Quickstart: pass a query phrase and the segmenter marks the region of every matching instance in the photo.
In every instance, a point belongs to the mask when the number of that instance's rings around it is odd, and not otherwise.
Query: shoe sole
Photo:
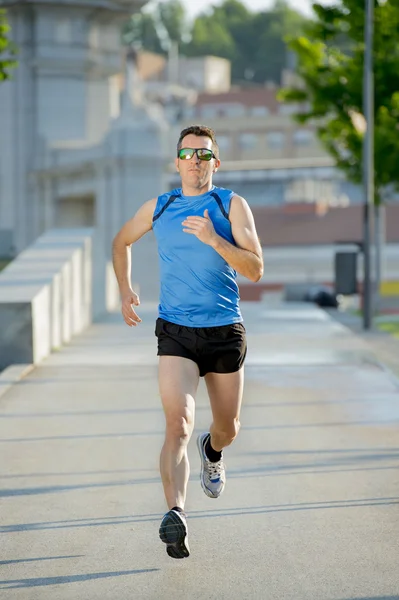
[[[187,529],[183,521],[175,514],[171,511],[162,520],[159,531],[159,537],[167,546],[166,550],[168,555],[173,558],[180,559],[188,557],[190,553],[187,540]]]
[[[200,456],[201,461],[201,465],[200,478],[201,486],[205,494],[210,498],[214,499],[218,498],[221,494],[222,493],[221,491],[219,495],[214,495],[205,485],[203,479],[203,474],[204,470],[203,463],[203,446],[202,441],[204,436],[200,435],[197,439],[197,446]]]

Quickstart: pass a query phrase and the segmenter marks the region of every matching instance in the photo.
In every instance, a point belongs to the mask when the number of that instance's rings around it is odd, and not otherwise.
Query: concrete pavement
[[[12,387],[0,399],[1,490],[0,495],[1,527],[0,598],[23,600],[159,600],[281,600],[399,600],[399,381],[376,359],[364,341],[311,305],[268,308],[261,304],[243,305],[249,344],[241,433],[234,445],[225,451],[228,479],[224,495],[216,501],[205,497],[198,482],[199,463],[193,438],[189,448],[192,470],[187,504],[191,557],[181,561],[170,559],[158,537],[159,521],[165,509],[158,469],[158,457],[163,435],[163,416],[158,397],[156,374],[155,306],[141,306],[142,326],[131,331],[117,315],[110,315],[106,322],[95,325]],[[208,428],[211,416],[204,387],[201,383],[197,406],[196,433]]]

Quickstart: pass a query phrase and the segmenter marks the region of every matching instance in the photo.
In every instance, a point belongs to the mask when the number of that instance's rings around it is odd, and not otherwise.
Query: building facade
[[[225,60],[213,57],[177,61],[168,67],[159,57],[146,65],[146,76],[140,76],[140,61],[133,51],[126,53],[125,69],[120,41],[121,21],[145,4],[144,0],[1,0],[0,6],[8,9],[13,39],[19,47],[19,64],[11,80],[0,85],[0,256],[14,257],[46,230],[56,227],[96,227],[105,261],[110,259],[112,239],[124,221],[132,217],[141,203],[181,184],[173,163],[176,153],[176,142],[183,127],[193,123],[204,123],[216,129],[223,164],[215,178],[216,185],[233,189],[254,207],[304,203],[332,206],[345,206],[361,202],[361,189],[348,183],[318,142],[314,125],[300,126],[293,121],[292,112],[298,107],[288,107],[278,103],[276,87],[233,89],[229,83],[229,67]],[[157,262],[155,241],[151,235],[138,242],[133,283],[145,287],[148,299],[157,297]]]
[[[68,0],[14,1],[0,0],[0,8],[6,7],[12,30],[12,37],[19,49],[18,65],[12,80],[0,85],[0,236],[3,241],[2,251],[14,255],[21,251],[44,231],[52,227],[95,226],[99,228],[107,249],[115,232],[124,220],[132,215],[146,194],[157,195],[164,187],[166,123],[161,114],[150,111],[129,95],[134,83],[134,65],[130,64],[126,74],[130,82],[117,118],[112,119],[112,77],[121,71],[120,25],[122,21],[145,4],[145,0]],[[160,151],[153,157],[152,145],[154,141]],[[151,165],[147,160],[151,155]]]

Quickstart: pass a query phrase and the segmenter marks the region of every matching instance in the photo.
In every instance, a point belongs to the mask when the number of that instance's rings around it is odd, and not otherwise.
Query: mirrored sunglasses
[[[194,148],[183,148],[179,150],[177,155],[179,159],[184,160],[189,160],[196,154],[199,160],[204,161],[209,161],[213,158],[217,158],[211,150],[206,148],[192,149]]]

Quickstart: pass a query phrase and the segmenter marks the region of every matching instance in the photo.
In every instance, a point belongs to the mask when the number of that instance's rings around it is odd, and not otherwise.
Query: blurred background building
[[[335,243],[360,244],[362,189],[347,180],[318,140],[315,124],[299,125],[292,114],[307,110],[307,105],[279,103],[277,96],[280,88],[298,80],[293,60],[288,54],[280,81],[232,83],[232,61],[216,56],[187,57],[179,54],[178,45],[169,40],[167,52],[150,52],[133,43],[126,47],[121,44],[121,27],[127,18],[144,7],[145,0],[47,0],[0,0],[0,7],[6,7],[14,41],[19,46],[18,66],[11,80],[0,84],[0,256],[11,259],[35,240],[42,232],[55,227],[97,227],[105,258],[110,259],[112,238],[125,220],[131,217],[144,201],[180,184],[173,163],[179,130],[193,123],[205,123],[216,130],[223,165],[215,178],[216,185],[233,189],[248,200],[254,212],[266,259],[265,280],[255,288],[242,282],[242,297],[258,297],[267,288],[287,285],[294,280],[309,284],[333,281],[332,265]],[[148,257],[145,270],[137,268],[135,276],[153,298],[158,288],[147,283],[158,270],[153,238],[141,243],[141,252]],[[399,205],[389,209],[386,243],[399,244]],[[271,260],[270,247],[279,250],[292,247],[286,256],[292,268],[282,268],[283,257]],[[399,279],[399,268],[392,257],[389,267]]]
[[[161,178],[165,168],[163,149],[148,164],[147,157],[153,155],[153,145],[162,146],[162,131],[166,124],[164,119],[147,109],[136,96],[118,96],[118,116],[114,115],[113,77],[121,71],[120,26],[134,9],[139,10],[145,1],[62,0],[55,2],[0,1],[0,7],[7,6],[14,39],[19,48],[18,64],[13,79],[0,85],[0,212],[2,251],[15,256],[43,232],[54,227],[72,227],[96,226],[100,229],[108,256],[112,238],[115,232],[147,195],[156,195],[166,182]],[[128,68],[127,79],[132,79],[130,87],[134,91],[133,74]]]

